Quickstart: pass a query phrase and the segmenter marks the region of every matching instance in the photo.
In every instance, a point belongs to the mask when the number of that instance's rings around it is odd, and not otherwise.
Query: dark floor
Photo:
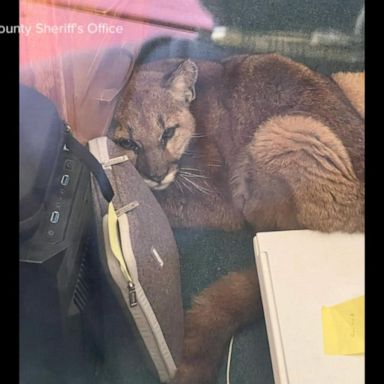
[[[241,231],[235,232],[179,230],[175,233],[180,252],[181,262],[183,301],[185,307],[189,307],[192,296],[228,272],[240,270],[249,267],[255,267],[255,262],[253,248],[253,235],[251,231]],[[252,384],[256,382],[266,384],[274,383],[264,319],[245,329],[235,336],[233,347],[230,378],[232,384]],[[222,363],[219,376],[218,384],[226,384],[226,359]]]

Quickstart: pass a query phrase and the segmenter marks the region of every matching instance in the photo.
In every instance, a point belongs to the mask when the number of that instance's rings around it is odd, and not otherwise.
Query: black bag
[[[60,118],[54,104],[47,98],[32,88],[20,86],[20,193],[20,254],[20,371],[21,383],[56,383],[91,383],[94,372],[95,357],[91,355],[102,347],[95,345],[100,339],[97,319],[101,317],[94,313],[100,310],[96,305],[97,297],[97,265],[93,264],[94,257],[87,251],[91,217],[90,170],[94,172],[104,195],[110,201],[113,196],[113,191],[100,165],[83,145],[75,140],[66,125]]]

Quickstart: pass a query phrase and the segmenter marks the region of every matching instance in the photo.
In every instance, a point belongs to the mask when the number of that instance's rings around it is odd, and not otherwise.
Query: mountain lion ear
[[[177,69],[167,76],[164,80],[164,86],[169,89],[175,98],[181,101],[188,103],[195,99],[195,85],[198,75],[198,67],[194,62],[188,59],[179,65]]]

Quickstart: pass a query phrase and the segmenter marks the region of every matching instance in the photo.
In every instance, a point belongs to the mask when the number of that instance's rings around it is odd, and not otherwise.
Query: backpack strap
[[[102,194],[106,201],[111,202],[114,196],[114,191],[104,170],[103,167],[95,157],[91,153],[88,149],[75,139],[71,133],[70,129],[67,125],[67,135],[65,141],[67,148],[81,161],[82,161],[93,174],[94,175]]]

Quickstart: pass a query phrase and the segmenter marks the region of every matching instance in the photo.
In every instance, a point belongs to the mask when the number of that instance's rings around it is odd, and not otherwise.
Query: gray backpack
[[[181,295],[179,257],[177,247],[167,218],[150,190],[129,160],[122,149],[106,137],[101,137],[89,141],[89,149],[102,165],[114,191],[114,197],[111,205],[104,199],[95,180],[92,180],[92,194],[97,223],[97,232],[102,264],[109,283],[127,319],[127,327],[134,323],[161,382],[169,382],[175,373],[177,364],[181,356],[183,335],[183,309]]]

